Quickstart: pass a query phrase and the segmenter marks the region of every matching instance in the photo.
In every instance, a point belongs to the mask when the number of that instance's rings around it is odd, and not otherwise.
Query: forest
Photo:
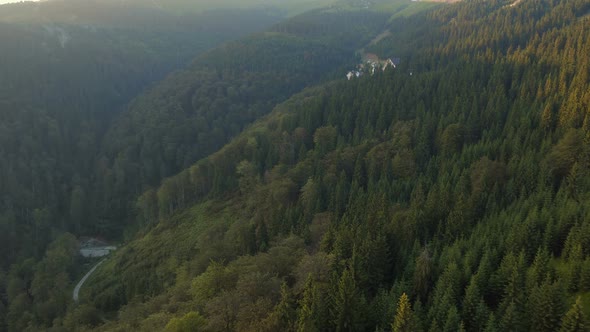
[[[80,149],[89,155],[63,167],[56,156],[71,156],[68,137],[58,139],[64,150],[56,150],[46,122],[37,118],[40,106],[30,103],[31,114],[0,112],[1,137],[13,151],[2,149],[1,188],[16,188],[5,194],[0,235],[4,244],[24,236],[49,243],[35,249],[4,246],[2,257],[13,257],[0,267],[0,330],[27,331],[588,331],[590,312],[590,57],[590,0],[524,0],[515,4],[505,0],[469,0],[450,5],[425,6],[413,12],[401,5],[391,12],[353,5],[349,2],[289,18],[264,30],[203,52],[187,66],[148,88],[99,127],[101,142]],[[79,304],[71,301],[72,282],[83,273],[75,235],[87,233],[120,238],[125,243],[95,271],[81,291]],[[358,62],[361,48],[382,58],[400,58],[399,66],[348,81],[343,74]],[[28,176],[32,159],[81,172],[63,183],[41,171],[38,183]],[[9,134],[15,120],[22,121],[20,132],[31,131],[30,145],[21,147],[23,134]],[[54,121],[60,125],[81,114],[74,111]],[[45,210],[33,207],[50,199],[55,204]],[[5,165],[15,154],[24,158],[9,167]],[[28,182],[15,183],[18,170]],[[44,181],[57,181],[52,192]],[[372,43],[385,30],[391,33]],[[93,132],[79,128],[79,135]]]
[[[162,79],[169,73],[184,66],[193,56],[221,43],[269,26],[278,20],[277,16],[255,11],[234,11],[188,17],[181,19],[166,13],[154,13],[146,19],[130,21],[131,9],[118,11],[121,17],[105,23],[100,15],[80,15],[75,23],[52,15],[48,7],[44,19],[10,15],[10,8],[22,5],[0,6],[0,42],[2,46],[0,97],[0,184],[3,189],[0,198],[0,235],[2,243],[0,266],[5,268],[15,260],[30,257],[40,258],[50,240],[65,230],[78,234],[85,233],[89,206],[90,186],[105,133],[135,95]],[[161,24],[156,27],[146,26],[154,16]],[[223,23],[219,17],[233,18]],[[70,8],[72,15],[77,14],[76,8]]]

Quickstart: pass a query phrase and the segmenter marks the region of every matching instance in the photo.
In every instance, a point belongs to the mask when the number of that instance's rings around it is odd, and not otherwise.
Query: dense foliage
[[[150,187],[157,187],[161,179],[175,174],[222,147],[231,138],[239,134],[245,126],[271,111],[274,105],[307,86],[341,75],[347,65],[352,67],[357,60],[353,52],[369,41],[385,24],[388,15],[369,12],[331,12],[317,10],[278,24],[268,31],[230,43],[211,51],[196,59],[189,68],[169,77],[146,94],[136,99],[108,133],[105,140],[103,166],[97,170],[94,192],[97,209],[95,216],[101,220],[88,223],[99,232],[109,234],[120,232],[123,225],[132,217],[135,198]]]
[[[90,188],[103,136],[112,121],[136,94],[174,69],[183,66],[195,53],[202,52],[220,42],[271,25],[277,18],[263,13],[231,11],[224,14],[191,16],[175,22],[170,14],[153,15],[162,24],[156,27],[147,26],[148,22],[119,22],[121,27],[92,25],[86,20],[73,24],[59,21],[0,23],[0,41],[2,48],[0,99],[0,185],[0,238],[2,242],[0,267],[6,267],[17,258],[40,257],[53,236],[51,231],[87,233],[94,218],[90,218]],[[221,17],[230,19],[221,24]],[[0,14],[7,12],[3,5]]]
[[[77,256],[77,240],[68,231],[77,235],[90,233],[89,223],[97,220],[89,217],[92,205],[90,190],[103,137],[111,123],[135,95],[173,70],[181,67],[196,54],[224,41],[267,27],[279,19],[272,13],[256,11],[227,11],[188,16],[181,18],[160,11],[136,20],[128,19],[133,8],[119,8],[106,20],[104,16],[76,16],[76,8],[57,7],[64,17],[18,17],[11,9],[43,16],[53,9],[53,4],[44,3],[42,9],[29,7],[36,4],[18,4],[0,7],[0,43],[2,47],[0,69],[0,199],[0,330],[5,330],[5,314],[19,331],[34,321],[41,326],[50,326],[55,317],[62,316],[70,299],[71,282],[78,278],[81,266]],[[63,236],[73,237],[66,241]]]
[[[48,255],[45,246],[65,232],[120,237],[130,218],[137,195],[148,185],[158,186],[160,178],[173,174],[219,148],[247,124],[270,111],[276,102],[287,99],[292,93],[327,77],[340,66],[355,63],[354,48],[362,46],[385,22],[388,16],[374,13],[347,13],[338,16],[359,21],[348,34],[356,40],[347,43],[342,35],[333,37],[328,30],[341,29],[345,24],[333,26],[332,14],[317,12],[308,14],[326,22],[301,33],[284,26],[232,43],[198,57],[187,70],[177,72],[143,96],[136,99],[126,111],[123,106],[137,91],[180,63],[187,55],[215,42],[263,27],[276,18],[263,11],[222,11],[193,17],[194,23],[149,28],[141,19],[133,29],[126,20],[121,27],[65,24],[4,23],[2,31],[8,49],[5,66],[0,69],[6,76],[2,113],[1,150],[2,212],[0,220],[2,265],[8,272],[2,278],[2,289],[11,289],[6,296],[8,324],[11,330],[38,329],[53,325],[60,326],[71,281],[79,276],[78,270],[63,266],[60,273],[41,274],[43,268],[39,260]],[[39,273],[48,285],[53,275],[63,276],[54,293],[65,299],[59,303],[46,304],[47,298],[30,292],[31,283]],[[41,313],[45,305],[58,307],[48,313]],[[202,34],[200,38],[190,37],[194,33]],[[77,251],[67,250],[73,258]],[[27,267],[29,274],[18,272]],[[23,68],[22,60],[31,68]]]
[[[421,18],[401,19],[406,27],[374,47],[384,56],[402,55],[402,64],[394,70],[357,80],[334,82],[296,95],[220,150],[166,181],[157,191],[147,191],[138,201],[138,217],[159,223],[150,232],[118,253],[93,279],[86,299],[102,311],[112,311],[125,303],[116,320],[103,326],[104,330],[146,329],[156,326],[179,332],[185,324],[195,330],[232,331],[338,331],[381,330],[407,331],[584,330],[589,288],[590,145],[588,57],[590,39],[587,2],[565,1],[554,3],[536,0],[509,7],[504,2],[470,2],[438,10]],[[415,38],[425,28],[436,34]],[[414,43],[414,52],[403,46]],[[501,23],[509,19],[511,28]]]
[[[82,293],[83,302],[60,312],[47,311],[60,297],[33,287],[36,274],[47,273],[69,248],[69,236],[58,239],[35,269],[26,261],[0,274],[9,305],[0,304],[8,331],[33,330],[50,325],[68,330],[281,331],[586,331],[590,304],[590,110],[590,2],[583,0],[525,0],[511,7],[507,1],[474,0],[409,17],[399,17],[389,22],[390,35],[368,48],[382,57],[401,57],[398,67],[349,81],[343,78],[348,52],[360,46],[345,35],[355,32],[363,43],[381,32],[380,16],[363,11],[318,11],[278,25],[267,33],[233,43],[198,58],[188,71],[176,74],[136,101],[108,134],[102,172],[97,175],[107,189],[92,189],[110,200],[103,210],[144,225],[142,232],[98,269]],[[132,207],[117,205],[142,193]],[[66,277],[52,272],[54,286]],[[321,84],[288,97],[311,83]],[[339,68],[340,78],[325,82]],[[352,19],[365,25],[350,27]]]

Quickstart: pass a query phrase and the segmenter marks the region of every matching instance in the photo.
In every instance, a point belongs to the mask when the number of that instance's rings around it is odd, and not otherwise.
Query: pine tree
[[[470,330],[482,330],[485,325],[487,318],[489,314],[478,286],[478,275],[474,275],[471,280],[465,292],[465,296],[463,302],[463,320],[466,326]]]
[[[498,331],[497,322],[495,317],[493,313],[491,313],[489,318],[484,331],[487,332],[496,332]]]
[[[392,330],[395,332],[411,332],[415,330],[415,327],[413,319],[413,314],[409,299],[406,293],[403,293],[400,297],[398,303],[395,317],[392,326]]]
[[[531,289],[539,285],[547,275],[550,271],[549,264],[550,260],[550,256],[548,252],[543,248],[539,248],[537,252],[534,260],[532,266],[528,269],[527,274],[527,278],[526,282],[527,286],[527,289]]]
[[[442,326],[446,325],[449,308],[457,306],[458,301],[459,283],[461,276],[456,263],[452,261],[447,267],[437,282],[432,298],[432,304],[430,307],[428,315],[430,319],[435,320]]]
[[[423,306],[419,298],[414,302],[413,308],[414,314],[414,322],[415,330],[418,331],[424,331],[425,314]]]
[[[425,298],[431,283],[430,281],[432,276],[433,265],[431,256],[427,248],[425,248],[420,255],[416,260],[416,267],[414,271],[414,289],[415,293]]]
[[[281,286],[281,300],[276,306],[272,316],[274,327],[278,330],[287,332],[294,331],[295,324],[297,317],[295,309],[295,302],[292,295],[291,291],[284,282]]]
[[[344,270],[341,276],[337,287],[332,297],[333,303],[333,310],[332,315],[333,321],[336,331],[353,331],[362,330],[363,308],[363,302],[355,281],[353,272],[348,268]]]
[[[369,326],[375,326],[375,331],[382,331],[389,330],[393,321],[394,321],[397,298],[393,293],[385,289],[381,288],[371,302],[368,310],[367,311],[368,315],[367,320],[372,324]]]
[[[570,309],[566,314],[562,320],[560,332],[584,332],[588,331],[588,327],[582,308],[581,298],[579,296],[575,302]]]
[[[579,287],[582,292],[585,292],[590,290],[590,258],[586,258],[582,263],[581,269],[581,273]]]
[[[307,279],[305,287],[303,293],[303,298],[299,301],[299,306],[297,322],[297,331],[300,332],[315,331],[319,331],[316,320],[316,314],[314,311],[314,298],[315,288],[312,276],[310,274]]]
[[[548,131],[552,130],[554,126],[554,122],[553,105],[550,103],[548,103],[541,114],[541,127],[547,131]]]
[[[531,320],[531,326],[532,330],[542,332],[551,332],[556,331],[559,327],[559,322],[564,312],[563,304],[565,291],[558,282],[552,282],[550,278],[547,278],[541,285],[533,290],[528,303],[529,307],[529,316]]]
[[[463,324],[461,321],[458,310],[455,306],[451,306],[448,311],[447,316],[446,322],[445,322],[443,330],[445,332],[453,332],[458,331]]]
[[[514,301],[511,301],[509,305],[508,305],[500,322],[500,327],[502,331],[510,332],[514,331],[514,332],[522,330],[523,319],[521,314]]]

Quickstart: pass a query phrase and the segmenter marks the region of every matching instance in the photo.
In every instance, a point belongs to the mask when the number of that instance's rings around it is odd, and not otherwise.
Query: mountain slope
[[[96,214],[106,222],[101,232],[119,229],[131,216],[132,206],[126,205],[149,187],[158,186],[161,179],[173,175],[223,146],[230,138],[236,135],[248,124],[271,111],[275,104],[286,99],[306,86],[315,84],[341,73],[356,62],[355,51],[381,30],[387,19],[388,15],[366,11],[334,11],[318,10],[287,20],[262,33],[226,45],[211,51],[196,59],[187,70],[176,73],[144,95],[136,99],[106,135],[104,147],[105,167],[98,170],[95,193],[99,195],[96,200],[100,209]],[[100,197],[106,197],[108,201],[100,201]]]
[[[0,267],[6,268],[17,259],[32,257],[40,258],[47,244],[58,236],[51,234],[66,231],[89,233],[89,224],[95,220],[86,221],[92,205],[88,200],[91,193],[89,188],[103,136],[111,122],[134,96],[175,69],[182,67],[192,58],[217,44],[266,27],[276,22],[278,17],[263,12],[243,11],[219,12],[213,15],[194,15],[181,18],[164,12],[151,12],[134,20],[127,20],[135,8],[107,7],[117,13],[102,21],[100,16],[93,19],[80,18],[74,22],[49,17],[41,22],[14,18],[8,23],[3,20],[12,7],[25,12],[39,12],[29,4],[17,4],[0,8],[0,42],[2,49],[0,96],[0,185],[4,189],[0,195],[0,236],[4,244],[1,250]],[[70,8],[59,13],[69,17],[76,10]],[[51,4],[44,4],[44,10],[57,10]]]
[[[25,3],[4,5],[0,18],[0,22],[5,20],[12,21],[32,21],[59,20],[77,24],[83,21],[87,23],[102,24],[108,23],[127,24],[123,22],[148,21],[165,13],[191,16],[195,14],[214,14],[215,12],[231,10],[236,11],[244,11],[273,12],[282,16],[294,16],[310,10],[321,8],[339,2],[335,0],[294,0],[290,1],[276,0],[223,0],[219,1],[207,0],[194,1],[190,0],[170,0],[166,1],[152,0],[51,0],[47,1],[30,1]],[[120,18],[127,18],[121,21]]]
[[[564,318],[578,295],[581,307],[588,311],[590,261],[588,249],[590,205],[590,115],[588,111],[588,58],[583,56],[590,46],[588,18],[582,17],[589,5],[583,1],[550,2],[535,0],[510,8],[503,2],[466,3],[444,8],[427,15],[391,22],[398,33],[375,46],[382,57],[403,54],[401,64],[394,70],[350,81],[342,80],[308,90],[288,100],[220,150],[166,181],[158,190],[139,200],[139,214],[160,221],[150,231],[119,252],[93,276],[85,296],[89,304],[107,312],[126,302],[117,318],[100,328],[106,330],[147,329],[156,325],[174,331],[187,324],[210,330],[270,331],[283,330],[389,330],[394,322],[409,322],[411,330],[517,330],[554,331],[578,318]],[[403,318],[395,304],[409,297],[409,308]],[[475,38],[471,31],[490,34],[485,38]],[[419,30],[432,32],[416,40]],[[80,317],[75,310],[69,317],[74,321]],[[502,24],[508,16],[514,25]]]
[[[145,21],[122,22],[117,26],[111,22],[74,25],[57,20],[52,24],[21,23],[1,23],[10,30],[4,30],[9,45],[14,45],[7,57],[16,66],[4,68],[10,83],[4,91],[9,101],[2,110],[2,159],[8,161],[2,164],[3,203],[3,213],[0,219],[3,258],[0,276],[0,329],[7,327],[10,331],[39,330],[62,327],[74,280],[83,275],[84,261],[77,256],[76,239],[66,232],[123,238],[122,230],[130,230],[136,196],[148,185],[158,185],[161,177],[172,174],[221,146],[244,126],[262,114],[269,112],[277,101],[286,99],[294,91],[330,76],[339,66],[356,61],[354,51],[380,29],[386,21],[387,15],[369,12],[316,12],[297,18],[264,33],[244,38],[198,57],[188,70],[175,73],[163,83],[155,85],[151,93],[139,98],[118,118],[120,103],[130,96],[122,88],[138,75],[151,75],[152,61],[175,61],[175,46],[184,38],[191,39],[189,47],[199,47],[241,25],[241,33],[275,18],[264,13],[234,11],[196,17],[207,20],[187,23],[203,35],[193,39],[189,36],[193,31],[182,25],[163,25],[160,30],[144,26]],[[19,58],[36,64],[40,70],[31,69],[30,75],[17,76]],[[107,134],[103,152],[96,156],[104,129],[115,123]],[[41,75],[49,84],[31,84],[31,91],[22,87]],[[232,12],[236,15],[222,31],[214,30],[224,24],[214,20],[232,18]],[[358,25],[346,28],[342,18],[357,21]],[[18,36],[29,34],[31,43],[19,43]],[[71,88],[60,90],[56,82],[71,84]],[[93,50],[97,53],[95,57],[76,53]],[[25,52],[29,45],[38,48],[32,53]],[[112,61],[128,62],[117,68]],[[55,66],[47,65],[42,59],[56,62]],[[16,134],[26,138],[22,141],[14,140]],[[316,19],[318,24],[301,28]],[[160,145],[161,133],[167,144]],[[94,79],[80,80],[90,74]]]
[[[397,329],[442,331],[481,330],[553,331],[584,322],[590,288],[590,223],[590,130],[588,60],[590,41],[587,1],[556,1],[530,0],[513,7],[502,1],[474,1],[441,8],[422,15],[394,18],[388,25],[391,35],[367,49],[382,58],[401,58],[398,67],[348,81],[342,75],[355,64],[342,60],[338,78],[294,95],[251,126],[236,122],[230,107],[213,108],[215,101],[206,100],[215,86],[217,96],[232,97],[229,87],[243,88],[251,74],[263,88],[254,90],[265,100],[264,90],[273,88],[281,95],[270,104],[238,98],[239,104],[261,115],[302,85],[326,80],[330,75],[315,77],[301,61],[301,48],[288,48],[294,41],[323,51],[318,42],[300,42],[299,34],[329,41],[332,24],[315,26],[302,15],[305,24],[282,23],[269,34],[226,46],[223,53],[214,51],[196,61],[190,72],[182,73],[138,100],[108,137],[122,137],[107,143],[114,167],[106,174],[120,181],[120,190],[140,191],[144,185],[199,161],[142,195],[136,203],[136,218],[146,225],[143,232],[100,267],[81,292],[82,305],[70,307],[65,317],[52,323],[68,330],[94,329],[108,331],[201,329],[215,331],[368,331]],[[13,330],[35,329],[47,315],[47,294],[23,282],[38,285],[45,275],[32,278],[31,265],[23,263],[0,277],[8,290],[7,326]],[[211,145],[192,145],[194,126],[208,122],[196,116],[222,122],[231,134]],[[291,86],[275,86],[286,60],[306,75]],[[253,44],[288,50],[275,59],[256,48],[244,59],[232,55]],[[71,246],[67,237],[58,242],[42,264],[49,268]],[[207,76],[206,86],[198,81]]]

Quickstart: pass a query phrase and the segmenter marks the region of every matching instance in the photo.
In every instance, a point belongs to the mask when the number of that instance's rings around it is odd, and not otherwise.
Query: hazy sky
[[[20,2],[23,0],[0,0],[0,4],[11,3],[16,2]],[[37,0],[32,0],[34,1],[39,1]],[[30,1],[31,1],[31,0],[27,0]]]

